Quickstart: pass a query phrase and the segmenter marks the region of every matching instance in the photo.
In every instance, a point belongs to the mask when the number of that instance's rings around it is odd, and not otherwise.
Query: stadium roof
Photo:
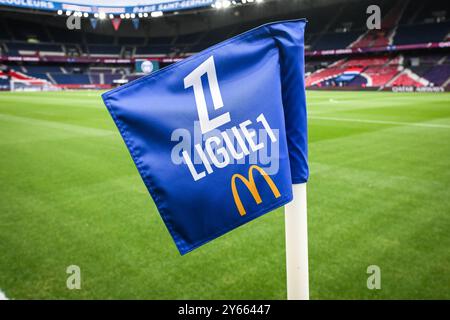
[[[178,1],[176,0],[117,0],[113,1],[107,0],[67,0],[63,1],[59,0],[54,0],[51,2],[62,3],[75,4],[79,5],[96,6],[105,6],[109,7],[114,6],[144,6],[157,4]]]
[[[189,9],[208,6],[216,2],[215,0],[118,0],[114,1],[102,0],[43,0],[0,0],[0,6],[51,11],[62,11],[95,13],[100,12],[116,14],[161,11],[169,11]]]

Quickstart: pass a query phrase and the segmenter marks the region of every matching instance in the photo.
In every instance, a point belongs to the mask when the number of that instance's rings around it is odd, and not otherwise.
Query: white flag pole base
[[[307,224],[307,206],[306,183],[293,185],[293,200],[285,206],[285,222],[286,244],[287,289],[287,294],[288,300],[309,300],[309,284],[308,261],[308,247]]]

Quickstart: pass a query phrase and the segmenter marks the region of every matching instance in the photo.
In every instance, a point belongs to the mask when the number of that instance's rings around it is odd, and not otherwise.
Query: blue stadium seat
[[[185,44],[183,45],[192,44],[198,42],[201,37],[202,37],[202,33],[192,33],[194,34],[180,35],[178,36],[176,40],[176,44]]]
[[[95,54],[100,55],[100,54],[113,55],[119,55],[121,51],[121,47],[120,46],[106,45],[89,45],[88,48],[89,53],[91,54]]]
[[[137,47],[136,50],[135,54],[137,55],[141,55],[150,54],[148,55],[155,54],[168,54],[171,50],[172,46],[170,45],[153,45],[151,46]]]
[[[120,45],[143,45],[144,43],[145,38],[141,37],[120,37],[118,41]]]
[[[91,33],[85,33],[86,41],[89,44],[105,44],[110,45],[114,43],[114,38],[113,36],[103,35],[99,35]]]
[[[51,74],[51,75],[55,81],[59,84],[90,84],[90,80],[88,75],[84,74]]]
[[[31,51],[52,52],[63,52],[61,45],[57,44],[45,43],[37,43],[17,42],[5,42],[6,45],[10,54],[18,54],[19,51]]]
[[[313,48],[315,50],[323,50],[338,49],[342,49],[347,47],[353,42],[357,39],[360,34],[359,32],[348,32],[344,33],[331,33],[325,34],[318,39],[316,43],[314,43]]]
[[[61,73],[61,69],[59,66],[55,66],[35,65],[29,65],[25,67],[26,69],[28,74],[35,73],[40,74],[44,74],[49,72],[52,73]]]
[[[45,42],[49,42],[50,40],[43,26],[40,24],[24,21],[19,21],[12,19],[6,19],[5,23],[7,24],[9,29],[13,35],[15,40],[26,41],[30,38],[33,38]]]
[[[82,36],[83,32],[78,30],[71,30],[69,33],[67,29],[57,28],[51,28],[50,31],[54,40],[57,42],[64,43],[74,43],[78,44],[82,43]]]
[[[39,73],[29,72],[27,74],[32,77],[41,79],[45,80],[50,81],[50,80],[47,75],[48,74],[43,73]]]
[[[394,44],[398,45],[413,44],[421,43],[436,42],[443,41],[446,36],[450,30],[450,22],[443,23],[433,24],[429,24],[409,25],[399,26],[396,32],[394,39]]]

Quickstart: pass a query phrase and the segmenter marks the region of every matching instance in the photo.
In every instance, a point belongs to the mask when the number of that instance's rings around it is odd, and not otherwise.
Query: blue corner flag
[[[184,254],[229,231],[287,203],[292,200],[292,184],[306,182],[308,178],[307,149],[307,128],[304,73],[304,30],[306,21],[302,19],[270,23],[236,36],[170,66],[103,94],[103,99],[126,144],[137,168],[181,254]]]

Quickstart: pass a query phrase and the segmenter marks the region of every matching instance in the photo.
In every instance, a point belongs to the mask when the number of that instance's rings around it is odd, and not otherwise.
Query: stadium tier
[[[315,71],[309,72],[306,81],[307,86],[314,87],[378,87],[411,86],[415,87],[432,86],[448,86],[450,79],[450,67],[445,56],[437,60],[435,57],[423,56],[406,56],[399,55],[390,57],[358,58],[349,58],[319,69],[312,67]],[[410,65],[412,60],[415,66]]]
[[[87,18],[81,20],[81,30],[67,30],[64,16],[40,16],[23,18],[23,15],[0,11],[0,53],[5,68],[18,70],[32,78],[43,79],[55,85],[112,85],[114,81],[135,79],[142,75],[134,72],[133,65],[138,58],[159,61],[161,67],[188,56],[226,39],[269,21],[305,17],[309,20],[305,46],[307,59],[306,71],[306,85],[313,87],[353,87],[357,88],[384,87],[411,84],[415,86],[447,86],[449,81],[448,40],[450,27],[448,3],[435,1],[425,3],[414,1],[385,1],[378,2],[382,13],[381,30],[366,30],[366,11],[369,1],[351,1],[323,6],[311,6],[301,10],[294,6],[280,10],[277,6],[272,18],[241,8],[218,23],[213,23],[209,13],[196,13],[195,17],[185,16],[193,25],[206,23],[207,27],[183,29],[175,26],[171,36],[154,30],[173,29],[169,19],[157,22],[141,21],[137,29],[131,20],[122,19],[121,28],[115,32],[109,21],[99,21],[94,27]],[[128,72],[115,73],[107,71],[119,67]],[[106,70],[94,70],[101,62]],[[239,19],[248,14],[249,19]],[[440,59],[435,59],[437,51]],[[415,60],[414,65],[410,65],[411,60]]]
[[[427,300],[450,299],[450,108],[450,0],[0,0],[0,281],[0,298],[1,312],[23,300],[75,300],[104,299],[145,299],[147,316],[189,319],[243,318],[278,319],[301,318],[309,305],[316,313],[326,309],[301,300],[335,300],[350,313],[341,301],[408,299]],[[363,303],[367,313],[381,312],[375,308]],[[403,306],[415,313],[416,301]],[[136,309],[121,307],[125,316]]]

